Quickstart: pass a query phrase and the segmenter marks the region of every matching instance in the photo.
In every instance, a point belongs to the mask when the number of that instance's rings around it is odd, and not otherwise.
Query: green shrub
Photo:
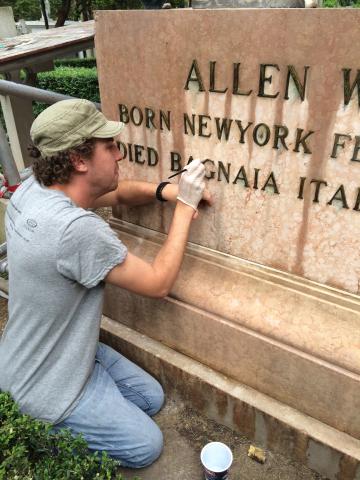
[[[39,73],[37,79],[37,87],[43,89],[52,91],[79,98],[84,98],[94,102],[100,102],[100,98],[97,74],[96,68],[84,68],[80,67],[76,68],[66,67],[59,67],[52,71]],[[35,103],[34,108],[34,115],[36,116],[48,106],[40,103]]]
[[[109,458],[105,452],[101,454],[90,454],[85,441],[81,436],[73,437],[68,430],[62,430],[56,433],[51,432],[51,425],[31,418],[27,415],[21,414],[17,405],[8,393],[0,392],[0,480],[96,480],[124,479],[121,475],[116,473],[118,462]]]
[[[38,74],[37,84],[38,88],[49,90],[77,97],[99,102],[100,100],[97,72],[96,68],[82,68],[60,67],[52,71],[46,72],[42,72]]]
[[[54,64],[56,68],[61,67],[75,67],[92,68],[96,67],[96,59],[92,57],[88,57],[90,58],[68,58],[58,59],[54,60]]]

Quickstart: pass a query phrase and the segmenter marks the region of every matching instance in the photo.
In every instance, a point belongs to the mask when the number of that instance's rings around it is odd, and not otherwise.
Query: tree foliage
[[[51,11],[51,18],[56,20],[56,26],[62,26],[66,20],[87,20],[92,19],[95,10],[115,10],[120,9],[124,10],[133,9],[142,9],[149,6],[153,3],[155,7],[159,8],[166,0],[49,0]],[[21,18],[27,20],[39,20],[41,16],[40,0],[0,0],[0,6],[11,6],[13,10],[16,22]],[[173,8],[181,8],[187,5],[188,0],[169,0]]]

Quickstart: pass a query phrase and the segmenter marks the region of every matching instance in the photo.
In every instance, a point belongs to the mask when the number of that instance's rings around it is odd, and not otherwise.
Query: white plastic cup
[[[227,480],[228,476],[229,470],[233,461],[233,455],[229,447],[223,443],[219,442],[211,442],[204,446],[201,452],[200,456],[201,462],[203,466],[206,480]]]

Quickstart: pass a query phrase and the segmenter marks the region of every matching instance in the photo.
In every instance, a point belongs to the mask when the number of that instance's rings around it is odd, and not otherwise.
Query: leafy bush
[[[56,68],[63,67],[75,67],[92,68],[96,67],[96,59],[92,57],[88,57],[90,58],[68,58],[58,59],[54,60],[54,64]]]
[[[37,79],[37,87],[43,89],[52,91],[79,98],[84,98],[94,102],[100,102],[100,98],[97,74],[96,68],[84,68],[80,67],[76,68],[66,67],[59,67],[52,71],[39,73]],[[34,115],[36,116],[48,106],[40,103],[35,103],[34,108]]]
[[[109,458],[105,452],[101,454],[90,454],[85,441],[81,436],[73,437],[68,430],[62,430],[53,434],[51,425],[34,419],[26,415],[20,413],[19,408],[8,393],[0,392],[0,480],[64,480],[68,479],[75,480],[123,480],[122,476],[116,473],[118,462]]]

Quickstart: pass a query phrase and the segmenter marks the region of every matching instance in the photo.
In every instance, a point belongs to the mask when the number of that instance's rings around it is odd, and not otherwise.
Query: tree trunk
[[[63,26],[68,17],[71,5],[71,0],[63,0],[61,6],[58,11],[57,16],[58,14],[57,20],[55,26],[56,27],[54,28]]]

